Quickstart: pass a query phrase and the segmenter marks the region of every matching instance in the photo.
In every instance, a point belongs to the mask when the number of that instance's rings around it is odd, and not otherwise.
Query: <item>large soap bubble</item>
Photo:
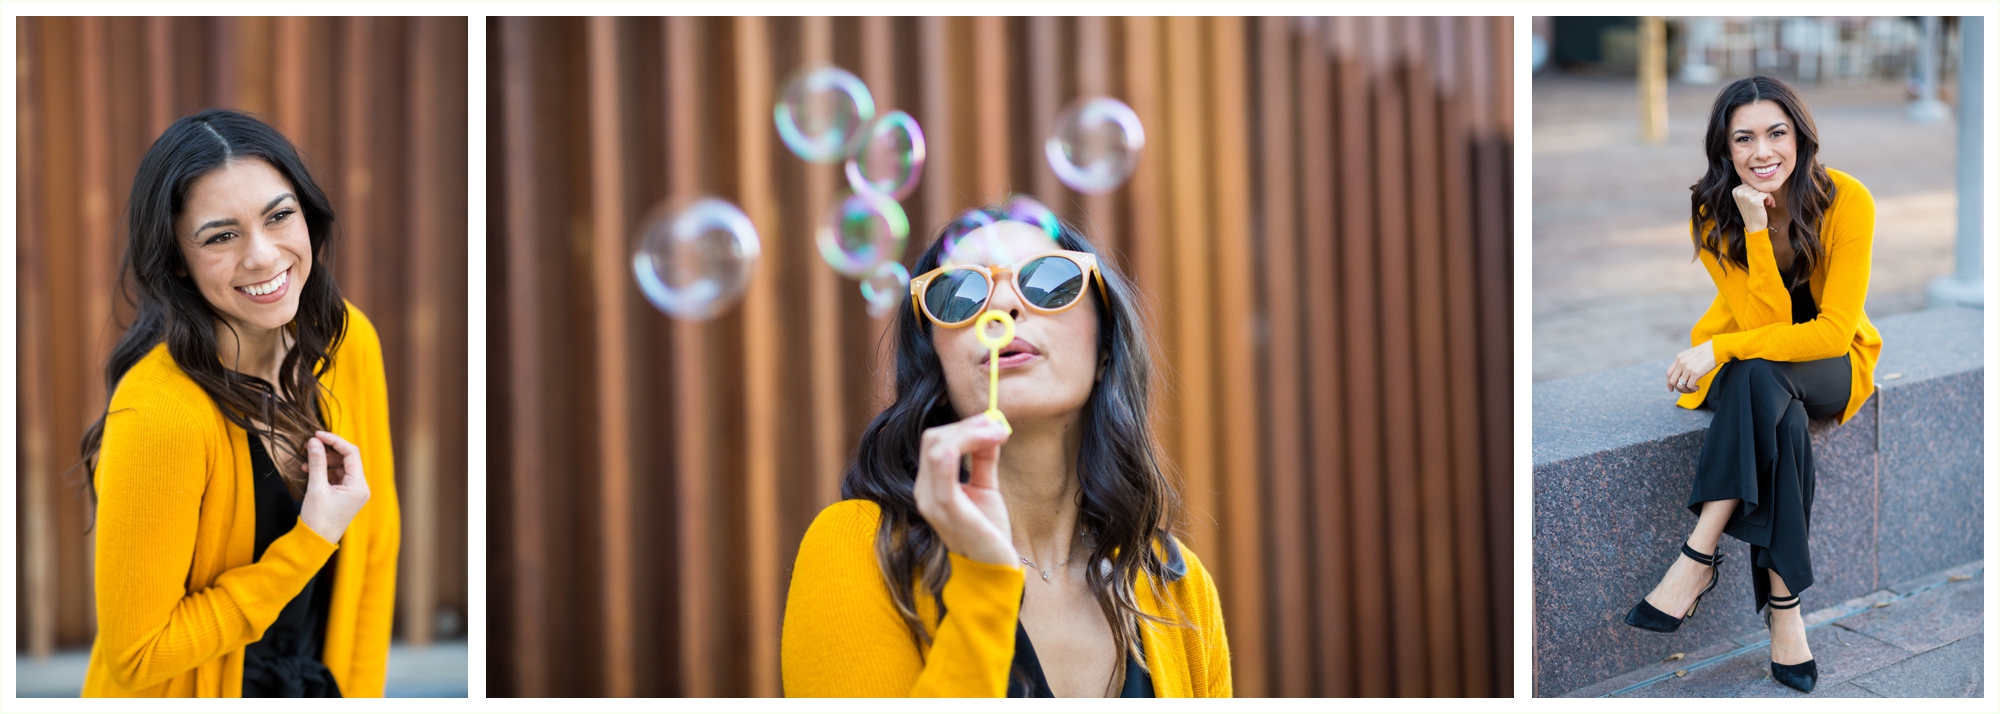
[[[704,196],[654,213],[643,226],[632,262],[634,274],[640,289],[657,308],[671,316],[688,320],[707,320],[727,310],[739,300],[751,280],[760,251],[760,243],[755,227],[742,211],[725,200]]]
[[[898,260],[905,249],[909,228],[906,214],[897,202],[885,195],[871,192],[843,193],[830,207],[817,232],[817,243],[823,258],[835,271],[845,276],[858,279],[866,276],[882,262]]]
[[[906,112],[896,110],[877,118],[857,138],[855,150],[845,164],[846,177],[856,192],[870,191],[889,195],[898,200],[906,198],[915,188],[921,175],[926,151],[923,133],[915,120]]]
[[[867,87],[858,77],[838,67],[818,66],[801,70],[789,78],[779,94],[774,112],[776,127],[783,143],[796,155],[810,163],[836,163],[845,158],[862,130],[875,117],[875,104]]]
[[[1067,107],[1055,122],[1045,145],[1047,159],[1057,178],[1073,189],[1086,194],[1102,194],[1115,189],[1131,175],[1145,142],[1143,127],[1131,108],[1119,100],[1107,97],[1081,99]]]
[[[868,305],[868,315],[878,319],[886,316],[897,306],[908,291],[911,277],[907,269],[899,262],[893,260],[880,263],[860,284],[860,290]]]

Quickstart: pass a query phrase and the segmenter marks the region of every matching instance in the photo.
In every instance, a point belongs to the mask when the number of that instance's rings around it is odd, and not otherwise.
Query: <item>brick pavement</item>
[[[1533,380],[1538,381],[1663,359],[1687,347],[1687,332],[1714,296],[1713,284],[1693,255],[1686,230],[1688,188],[1704,169],[1699,148],[1705,113],[1719,88],[1669,84],[1669,140],[1658,146],[1639,142],[1636,90],[1632,81],[1545,74],[1533,80],[1533,209]],[[1928,282],[1952,270],[1955,129],[1949,122],[1921,127],[1906,118],[1902,84],[1800,87],[1822,136],[1821,162],[1854,175],[1869,187],[1878,204],[1878,224],[1868,312],[1872,318],[1921,309]]]

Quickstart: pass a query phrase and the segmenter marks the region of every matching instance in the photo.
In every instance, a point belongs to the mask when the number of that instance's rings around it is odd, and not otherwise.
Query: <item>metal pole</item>
[[[1666,53],[1665,22],[1663,17],[1650,16],[1640,18],[1639,39],[1638,80],[1642,120],[1642,136],[1645,142],[1652,144],[1665,143],[1667,130],[1666,84]]]
[[[1949,108],[1938,99],[1938,85],[1940,81],[1939,57],[1943,42],[1940,17],[1928,16],[1923,18],[1923,39],[1917,55],[1917,66],[1919,77],[1919,97],[1908,106],[1909,115],[1914,121],[1925,124],[1939,122],[1950,116]]]
[[[1956,168],[1957,224],[1954,274],[1933,281],[1929,290],[1929,304],[1934,307],[1949,305],[1983,308],[1982,242],[1984,194],[1982,185],[1984,81],[1983,76],[1983,17],[1962,17],[1957,108],[1957,164]]]

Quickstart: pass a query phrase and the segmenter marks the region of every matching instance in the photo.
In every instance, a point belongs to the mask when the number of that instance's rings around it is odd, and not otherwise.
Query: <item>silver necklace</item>
[[[1038,571],[1042,579],[1049,580],[1054,569],[1060,568],[1067,565],[1073,559],[1074,555],[1072,553],[1071,557],[1057,564],[1053,568],[1047,569],[1042,569],[1032,561],[1024,556],[1020,558],[1023,563]]]

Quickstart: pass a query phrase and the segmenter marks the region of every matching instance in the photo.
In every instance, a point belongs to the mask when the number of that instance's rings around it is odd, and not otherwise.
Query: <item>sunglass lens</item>
[[[925,289],[924,299],[926,308],[933,317],[943,323],[956,323],[971,319],[984,302],[989,293],[989,284],[981,273],[971,270],[958,269],[946,271],[935,278]]]
[[[1024,297],[1035,306],[1045,309],[1054,309],[1064,307],[1079,298],[1085,285],[1083,269],[1071,259],[1059,256],[1046,256],[1032,261],[1019,271],[1019,283]]]

